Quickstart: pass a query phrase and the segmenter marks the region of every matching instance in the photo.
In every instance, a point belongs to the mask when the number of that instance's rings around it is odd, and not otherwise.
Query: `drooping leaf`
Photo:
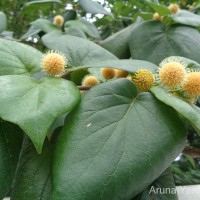
[[[31,139],[39,153],[41,152],[43,143],[48,130],[56,118],[61,115],[73,109],[79,101],[80,97],[80,93],[73,83],[63,79],[57,78],[49,78],[47,77],[40,80],[36,80],[28,76],[18,75],[10,75],[6,76],[0,76],[0,91],[1,95],[0,102],[0,117],[5,120],[12,122],[19,125]]]
[[[112,13],[109,12],[103,8],[100,4],[95,1],[91,0],[80,0],[78,1],[83,10],[88,13],[97,14],[103,14],[113,16]]]
[[[5,75],[14,75],[21,74],[28,75],[41,71],[40,62],[41,62],[42,54],[41,52],[27,45],[22,44],[17,42],[4,39],[0,39],[0,76]]]
[[[65,23],[65,27],[67,28],[68,27],[79,29],[81,30],[90,36],[94,38],[100,39],[100,34],[99,36],[98,30],[95,26],[95,25],[83,19],[79,20],[70,20]]]
[[[170,94],[165,90],[159,87],[160,86],[156,86],[151,88],[151,91],[156,97],[158,99],[169,106],[170,106],[183,116],[190,121],[190,122],[197,130],[200,135],[200,108],[194,105],[195,104],[188,103]]]
[[[5,13],[4,13],[0,11],[0,33],[6,30],[7,28],[7,19]]]
[[[147,1],[147,3],[150,7],[154,9],[155,11],[156,12],[160,14],[162,16],[170,15],[171,13],[171,11],[166,7],[165,6],[150,2],[151,1]]]
[[[199,32],[195,29],[191,27],[185,26],[175,26],[165,27],[161,22],[153,21],[146,21],[141,23],[135,28],[133,29],[129,43],[131,54],[133,59],[146,60],[158,64],[165,58],[171,56],[182,56],[200,63],[200,58],[197,53],[200,47],[200,36]]]
[[[52,200],[63,200],[67,199],[80,200],[105,200],[110,199],[114,200],[121,199],[129,199],[141,192],[158,177],[171,163],[179,154],[185,145],[186,130],[175,110],[159,101],[150,93],[142,93],[137,96],[137,92],[132,82],[125,79],[117,79],[117,80],[98,85],[86,93],[78,107],[68,119],[57,141],[53,166],[53,187]]]
[[[1,179],[0,188],[0,199],[3,199],[6,195],[11,190],[11,186],[15,173],[15,172],[17,165],[20,151],[23,139],[23,133],[21,129],[17,126],[8,122],[4,121],[0,119],[0,181]]]
[[[68,27],[70,28],[65,28],[65,34],[68,35],[75,36],[76,37],[85,38],[86,40],[87,36],[86,35],[81,29],[73,27]]]
[[[58,29],[58,27],[53,24],[53,23],[46,19],[37,19],[37,20],[31,23],[35,27],[41,30],[46,33],[53,31],[59,30]]]
[[[33,36],[37,34],[41,31],[41,29],[33,25],[31,25],[27,32],[20,38],[23,40]]]
[[[52,186],[51,181],[51,172],[52,150],[52,146],[47,140],[44,144],[44,146],[41,154],[39,156],[37,153],[31,141],[26,137],[24,140],[17,170],[12,188],[11,199],[20,200],[50,200],[51,194],[51,190]]]
[[[21,13],[28,14],[29,12],[33,12],[37,10],[42,8],[43,9],[47,8],[48,7],[52,6],[52,4],[57,3],[55,4],[59,4],[63,3],[59,0],[36,0],[34,1],[30,1],[32,2],[25,3],[21,10]]]
[[[89,63],[94,62],[98,63],[97,62],[106,60],[111,59],[117,59],[115,56],[103,48],[96,44],[88,40],[73,36],[67,35],[66,35],[60,31],[56,31],[49,33],[42,37],[42,40],[45,46],[49,48],[49,49],[58,50],[64,53],[68,59],[68,63],[69,65],[74,67],[81,66],[85,65],[86,67]]]
[[[175,14],[171,15],[170,18],[172,18],[175,22],[186,25],[190,26],[199,27],[200,27],[200,16],[191,12],[185,10],[181,10]]]

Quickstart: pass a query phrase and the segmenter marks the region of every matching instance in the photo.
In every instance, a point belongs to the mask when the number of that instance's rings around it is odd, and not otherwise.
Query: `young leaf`
[[[41,71],[40,62],[41,62],[42,54],[41,52],[27,45],[13,41],[8,40],[4,39],[0,39],[0,76],[5,75],[15,75],[20,74],[28,75]]]
[[[76,106],[79,101],[80,97],[80,92],[73,83],[63,79],[55,78],[44,78],[38,81],[28,76],[18,75],[10,75],[6,76],[0,76],[0,91],[1,95],[0,102],[0,117],[5,120],[12,122],[20,126],[31,139],[39,153],[41,152],[43,143],[45,139],[47,132],[51,125],[57,117],[71,110]]]
[[[0,199],[3,199],[6,195],[11,189],[11,185],[15,174],[16,166],[17,168],[18,159],[23,139],[23,131],[17,126],[8,122],[4,121],[0,119],[0,181],[1,179],[0,188]]]
[[[52,186],[51,181],[51,176],[52,146],[48,141],[45,141],[41,155],[38,155],[33,145],[27,136],[24,140],[17,170],[14,181],[12,187],[11,199],[20,200],[50,200],[51,194],[51,190]]]
[[[181,152],[185,144],[186,136],[186,131],[184,125],[177,114],[175,110],[159,101],[150,93],[142,93],[137,96],[137,92],[133,83],[126,79],[118,79],[97,86],[93,88],[84,95],[82,101],[77,108],[68,119],[57,141],[53,166],[53,187],[52,200],[64,200],[68,199],[79,200],[105,200],[110,199],[114,200],[121,199],[130,199],[142,191],[161,175],[161,174]]]
[[[197,62],[200,62],[200,56],[195,52],[198,52],[200,47],[200,36],[199,32],[195,29],[191,27],[185,26],[171,26],[166,28],[161,22],[153,21],[146,21],[141,23],[135,28],[133,29],[129,43],[131,54],[133,59],[146,60],[158,64],[167,57],[172,56],[181,56],[186,57]]]
[[[157,86],[151,88],[151,91],[156,97],[158,99],[169,106],[170,106],[176,110],[176,111],[189,120],[192,125],[196,128],[199,134],[200,134],[200,109],[196,106],[193,104],[188,103],[170,94],[165,90]]]

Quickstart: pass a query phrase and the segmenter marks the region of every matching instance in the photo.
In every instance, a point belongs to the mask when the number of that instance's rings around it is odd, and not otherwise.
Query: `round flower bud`
[[[102,68],[101,71],[102,75],[106,80],[113,79],[116,75],[116,70],[112,68]]]
[[[159,21],[161,20],[161,18],[160,14],[156,12],[155,14],[154,12],[153,19]]]
[[[193,72],[189,73],[185,80],[183,85],[183,89],[187,95],[194,96],[199,96],[200,94],[200,72]]]
[[[123,70],[116,69],[115,74],[117,78],[126,78],[128,74],[128,72]]]
[[[174,59],[165,59],[160,65],[158,75],[159,73],[159,83],[171,89],[173,89],[181,86],[185,79],[187,73],[186,68],[186,64],[177,59],[173,58]]]
[[[133,82],[136,86],[139,92],[145,92],[149,90],[153,85],[155,80],[154,76],[150,71],[146,70],[140,70],[138,71],[134,74],[132,78]]]
[[[179,8],[180,7],[176,4],[170,4],[168,7],[169,10],[174,14],[178,12]]]
[[[64,18],[60,15],[56,15],[54,18],[53,22],[56,26],[61,27],[62,26],[64,22]]]
[[[63,73],[65,68],[65,66],[67,62],[67,60],[65,56],[61,53],[56,51],[55,52],[53,51],[49,51],[51,52],[47,52],[43,57],[41,61],[41,65],[44,71],[48,73],[48,74],[55,75],[59,75]]]
[[[95,76],[91,75],[87,75],[83,78],[82,82],[82,86],[92,87],[100,83],[99,81]]]

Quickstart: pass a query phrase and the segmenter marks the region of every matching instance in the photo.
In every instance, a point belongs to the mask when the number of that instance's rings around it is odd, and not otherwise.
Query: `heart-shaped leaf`
[[[186,131],[184,125],[177,114],[175,110],[159,101],[150,93],[142,93],[137,96],[137,92],[135,87],[132,82],[125,79],[118,79],[97,86],[86,93],[83,97],[82,101],[77,108],[68,119],[57,141],[53,166],[53,189],[52,200],[64,200],[68,199],[79,200],[107,200],[130,199],[142,191],[161,175],[161,174],[179,154],[185,145],[186,135]]]
[[[169,106],[170,106],[176,110],[179,113],[190,121],[192,125],[196,128],[199,134],[200,134],[200,111],[199,107],[195,106],[194,104],[188,103],[170,94],[165,90],[157,86],[151,88],[151,91],[156,97],[158,99]]]
[[[39,153],[41,152],[42,146],[46,135],[49,128],[55,119],[59,116],[73,109],[79,101],[80,97],[80,92],[73,83],[63,79],[57,78],[44,78],[38,81],[28,76],[18,75],[10,75],[6,76],[0,76],[0,91],[1,95],[0,102],[0,117],[5,120],[12,122],[19,125],[26,133],[30,137],[36,148]]]
[[[112,59],[117,59],[115,56],[103,48],[96,44],[88,40],[73,36],[67,35],[66,35],[60,31],[55,31],[50,33],[49,33],[42,37],[42,40],[45,46],[47,46],[49,49],[58,50],[64,53],[66,56],[68,60],[68,64],[71,66],[75,67],[80,66],[87,66],[89,63],[94,62],[92,63]]]
[[[51,173],[52,147],[48,141],[45,142],[43,148],[41,155],[38,155],[34,147],[29,138],[26,137],[24,140],[17,170],[12,188],[12,190],[11,199],[20,200],[50,200],[52,184],[51,186]]]
[[[41,71],[40,62],[41,64],[42,53],[39,51],[27,45],[13,41],[8,40],[4,39],[0,39],[0,76],[3,75],[12,75],[23,74],[28,75],[33,74],[39,71]]]
[[[3,199],[9,193],[11,189],[11,185],[15,174],[15,172],[17,165],[23,139],[23,133],[21,129],[17,126],[8,122],[4,121],[0,119],[0,178],[1,182],[0,187],[0,199]]]
[[[129,43],[132,59],[146,60],[153,63],[158,64],[167,57],[172,56],[180,56],[185,57],[200,63],[200,58],[197,52],[199,51],[200,45],[200,36],[199,31],[191,27],[187,26],[173,26],[165,27],[161,22],[155,21],[146,21],[141,23],[132,31]]]

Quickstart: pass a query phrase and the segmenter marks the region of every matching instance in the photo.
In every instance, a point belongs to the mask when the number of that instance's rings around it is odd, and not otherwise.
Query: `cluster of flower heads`
[[[159,85],[164,88],[169,92],[189,102],[195,102],[200,94],[200,71],[191,70],[187,68],[187,64],[178,57],[171,57],[163,60],[160,64],[156,76],[149,71],[145,69],[138,70],[135,74],[129,75],[127,71],[111,68],[102,68],[101,71],[102,76],[106,81],[111,80],[115,78],[126,78],[130,80],[134,83],[137,88],[138,92],[144,92],[148,91],[154,85]],[[58,76],[64,73],[67,62],[65,55],[57,51],[50,51],[44,55],[41,62],[43,70],[48,74]],[[93,75],[86,75],[82,81],[82,86],[92,87],[100,83],[97,77]]]
[[[189,101],[190,102],[195,102],[198,97],[199,95],[200,97],[200,71],[194,70],[187,68],[187,64],[179,58],[173,57],[172,58],[168,58],[162,61],[160,64],[157,76],[158,83],[165,88],[170,92],[173,92],[174,95]]]

